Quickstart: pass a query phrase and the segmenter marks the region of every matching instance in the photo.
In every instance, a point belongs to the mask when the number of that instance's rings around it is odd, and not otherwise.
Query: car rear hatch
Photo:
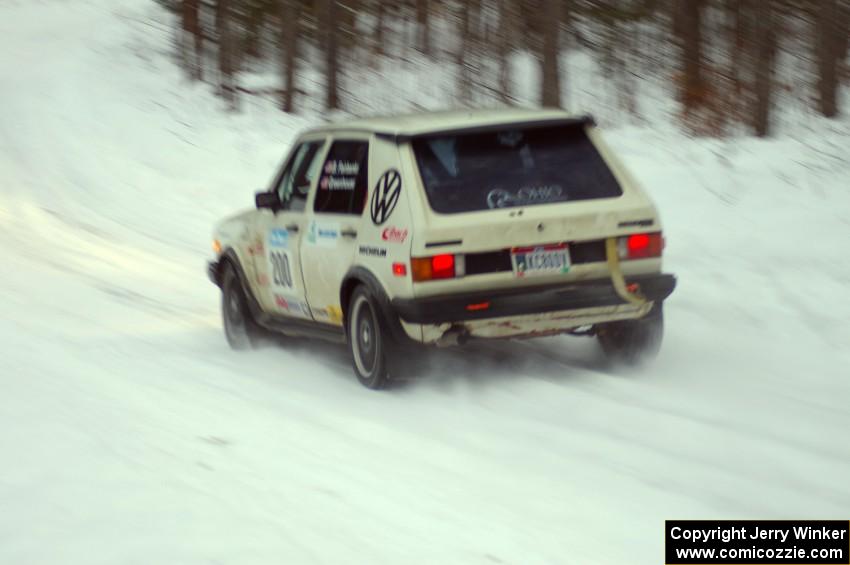
[[[566,121],[513,125],[470,131],[444,132],[413,138],[410,145],[418,168],[424,224],[413,241],[412,256],[431,260],[431,277],[422,278],[422,269],[429,270],[424,260],[413,260],[414,281],[427,281],[416,285],[417,296],[475,287],[500,288],[607,277],[605,238],[660,231],[653,205],[634,185],[620,165],[610,156],[587,121]],[[623,266],[626,274],[657,272],[661,266],[659,257],[647,257]],[[433,264],[433,257],[443,257],[440,264]],[[654,236],[653,245],[660,242],[660,235]]]

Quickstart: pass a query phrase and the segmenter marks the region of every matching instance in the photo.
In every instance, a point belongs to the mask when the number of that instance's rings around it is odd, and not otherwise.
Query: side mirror
[[[255,193],[255,204],[258,209],[262,209],[264,208],[274,210],[280,207],[280,202],[276,193],[263,191]]]

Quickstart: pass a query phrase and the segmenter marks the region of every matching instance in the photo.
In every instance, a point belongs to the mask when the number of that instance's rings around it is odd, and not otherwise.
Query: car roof
[[[361,118],[329,123],[310,130],[310,132],[362,131],[399,139],[432,135],[441,133],[491,130],[506,126],[526,125],[530,126],[580,124],[593,124],[593,119],[589,116],[576,116],[565,111],[556,109],[539,109],[506,108],[502,109],[441,111]]]

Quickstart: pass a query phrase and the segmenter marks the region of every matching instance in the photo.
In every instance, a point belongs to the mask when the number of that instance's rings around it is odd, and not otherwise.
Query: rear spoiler
[[[503,131],[507,129],[524,129],[573,126],[580,127],[591,127],[596,126],[596,120],[590,115],[578,116],[580,117],[537,120],[492,124],[462,128],[454,128],[443,130],[430,131],[418,134],[403,134],[384,132],[376,132],[376,137],[399,144],[416,139],[439,137],[450,135],[464,135]]]

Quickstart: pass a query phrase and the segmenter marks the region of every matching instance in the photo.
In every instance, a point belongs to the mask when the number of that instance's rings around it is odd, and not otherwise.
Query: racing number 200
[[[289,288],[293,288],[293,283],[290,265],[289,256],[285,253],[272,251],[270,254],[270,259],[272,266],[274,284],[277,286],[281,286]]]

